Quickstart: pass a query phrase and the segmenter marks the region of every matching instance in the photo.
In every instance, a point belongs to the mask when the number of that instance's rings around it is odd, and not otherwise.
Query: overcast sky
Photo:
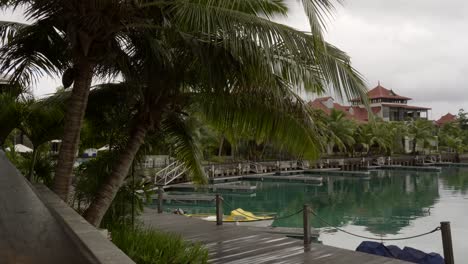
[[[415,99],[409,103],[419,106],[425,106],[434,108],[429,117],[435,119],[449,112],[456,114],[460,108],[468,109],[468,94],[466,88],[468,81],[468,35],[466,31],[468,24],[468,1],[464,0],[346,0],[342,8],[338,8],[333,20],[328,24],[327,40],[346,52],[351,56],[353,65],[364,75],[368,83],[369,88],[374,88],[379,80],[384,87],[392,89],[397,93]],[[297,1],[291,0],[291,15],[284,22],[298,29],[308,30],[306,18]]]
[[[398,94],[414,98],[410,103],[419,106],[433,107],[430,117],[435,119],[448,112],[457,113],[460,108],[468,109],[468,97],[465,91],[465,86],[468,82],[468,46],[468,35],[466,31],[468,24],[468,1],[464,0],[346,0],[343,7],[339,7],[333,18],[328,25],[326,37],[328,41],[345,51],[352,57],[352,63],[366,78],[369,88],[374,88],[379,80],[384,87],[392,89]],[[280,21],[296,28],[308,31],[308,22],[297,0],[289,0],[291,6],[288,18]],[[37,96],[53,92],[60,82],[47,78],[36,86],[34,91]],[[2,18],[19,20],[17,16],[6,13],[0,14]]]

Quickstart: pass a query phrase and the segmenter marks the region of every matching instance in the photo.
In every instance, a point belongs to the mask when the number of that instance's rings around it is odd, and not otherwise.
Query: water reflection
[[[441,173],[427,172],[393,171],[373,171],[369,180],[330,177],[320,186],[301,183],[255,182],[247,182],[258,187],[253,193],[223,193],[223,197],[233,208],[225,205],[224,209],[226,213],[235,208],[240,208],[257,213],[275,213],[280,216],[289,214],[298,210],[305,203],[309,203],[319,215],[334,226],[339,226],[347,230],[370,236],[378,236],[398,237],[412,235],[425,232],[437,226],[440,221],[452,221],[453,238],[456,255],[468,257],[464,241],[468,234],[468,168],[443,169]],[[313,217],[311,225],[322,230],[321,238],[326,244],[353,249],[359,244],[361,240],[338,233],[324,225],[317,219]],[[435,234],[429,238],[424,238],[407,241],[402,241],[400,246],[411,246],[441,253],[440,234]],[[214,213],[214,205],[200,205],[172,204],[172,206],[181,207],[190,212],[207,212]],[[302,227],[302,216],[298,215],[291,218],[275,221],[274,226],[293,227]]]

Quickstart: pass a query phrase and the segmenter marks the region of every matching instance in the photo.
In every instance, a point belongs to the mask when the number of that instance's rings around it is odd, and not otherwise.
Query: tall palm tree
[[[255,0],[251,1],[241,0],[186,0],[166,1],[104,0],[100,1],[84,0],[61,1],[57,0],[1,0],[0,9],[22,7],[28,19],[34,21],[30,26],[16,23],[0,23],[0,36],[4,45],[0,51],[1,71],[13,72],[14,79],[28,84],[42,74],[63,74],[63,81],[65,88],[73,84],[72,94],[69,101],[65,121],[65,128],[55,178],[54,190],[63,200],[67,198],[74,158],[78,147],[80,132],[93,75],[115,73],[109,68],[127,53],[132,53],[133,48],[127,38],[128,33],[149,29],[160,30],[170,24],[170,30],[178,29],[183,38],[213,43],[223,47],[230,52],[231,56],[257,62],[255,72],[273,70],[280,76],[285,76],[294,84],[315,92],[323,92],[327,84],[331,84],[339,95],[353,96],[359,89],[358,95],[363,95],[360,78],[349,65],[349,58],[336,48],[323,42],[321,31],[325,16],[334,8],[330,0],[303,0],[302,2],[311,26],[312,34],[307,34],[269,20],[274,15],[286,15],[287,9],[282,1]],[[164,55],[166,50],[155,41],[153,47],[160,55]]]
[[[27,107],[26,103],[19,100],[14,96],[10,94],[6,93],[0,93],[0,148],[4,148],[5,141],[12,131],[19,126],[22,120],[25,115]]]
[[[27,99],[28,92],[26,88],[17,83],[14,82],[10,83],[0,83],[0,148],[4,148],[5,141],[12,131],[19,126],[25,115],[28,104],[28,97]]]
[[[340,151],[345,151],[354,145],[357,142],[354,138],[354,134],[356,127],[354,122],[346,118],[345,112],[333,109],[327,119],[327,126],[329,134],[330,140],[329,142],[334,146],[337,146]]]
[[[297,54],[297,50],[291,50],[288,44],[277,42],[273,45],[277,48],[270,50],[260,45],[268,44],[251,40],[252,36],[258,37],[258,32],[244,36],[256,50],[255,57],[231,45],[238,42],[239,32],[233,36],[230,32],[217,31],[206,40],[208,31],[200,35],[200,29],[194,30],[191,24],[182,29],[194,31],[190,35],[170,25],[157,31],[149,30],[144,34],[138,32],[128,38],[134,49],[128,60],[130,72],[125,72],[126,85],[134,88],[140,99],[136,107],[136,112],[129,136],[109,176],[101,187],[94,200],[85,213],[85,218],[94,225],[98,225],[123,182],[127,174],[134,157],[143,143],[147,134],[157,132],[165,135],[166,141],[173,147],[173,155],[185,164],[195,180],[204,181],[204,173],[200,165],[200,156],[186,123],[186,115],[195,109],[202,114],[204,119],[220,131],[232,131],[243,134],[254,131],[254,138],[261,141],[270,140],[294,152],[303,154],[307,158],[316,157],[320,143],[314,135],[315,127],[308,109],[302,100],[295,92],[298,88],[293,87],[299,85],[315,92],[323,92],[328,82],[338,85],[343,79],[349,86],[341,87],[346,93],[363,94],[363,85],[359,77],[350,67],[340,63],[339,58],[343,62],[347,59],[326,43],[321,43],[328,49],[320,49],[320,42],[312,36],[304,34],[302,40],[311,45],[305,52],[314,52],[314,57],[307,57],[307,54]],[[228,5],[216,11],[224,14],[228,8],[240,16],[249,16],[257,7]],[[183,17],[191,17],[193,11],[206,12],[206,7],[200,8],[197,4],[186,10]],[[268,58],[273,55],[276,59],[273,63]],[[312,58],[325,59],[319,62]],[[294,30],[284,27],[289,31],[294,32]],[[218,23],[226,23],[224,19]],[[215,21],[220,19],[216,16]]]
[[[31,158],[30,167],[27,176],[27,180],[31,180],[33,175],[39,148],[47,142],[61,137],[63,130],[64,106],[56,101],[46,100],[41,100],[31,104],[28,108],[26,116],[19,126],[20,130],[29,138],[33,145],[32,160]]]
[[[464,142],[464,138],[463,131],[460,127],[460,125],[455,123],[447,123],[442,126],[439,130],[438,136],[439,140],[439,144],[455,151],[457,154],[461,152],[465,149],[466,149],[466,142]]]
[[[413,120],[409,121],[408,126],[408,133],[412,139],[412,153],[414,154],[416,153],[416,149],[418,142],[422,144],[424,146],[423,147],[429,144],[434,140],[435,140],[434,131],[434,127],[431,121],[430,121],[423,119],[415,119],[417,120]]]
[[[393,137],[392,151],[396,152],[397,151],[404,153],[405,145],[405,140],[408,135],[408,126],[403,122],[390,122],[386,124],[388,129],[389,134]]]
[[[373,148],[377,148],[379,152],[387,152],[387,153],[391,152],[393,144],[393,135],[389,131],[386,123],[382,122],[371,122],[369,123],[360,125],[356,131],[357,143],[365,150],[366,150],[368,155],[370,154]]]

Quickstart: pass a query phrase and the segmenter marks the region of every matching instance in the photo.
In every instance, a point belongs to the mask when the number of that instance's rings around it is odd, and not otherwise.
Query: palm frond
[[[200,183],[206,183],[206,176],[200,162],[201,162],[201,154],[192,136],[192,129],[180,114],[171,112],[166,115],[162,121],[161,126],[161,131],[167,143],[170,147],[172,152],[176,159],[183,163],[190,173],[191,176],[194,181]]]
[[[69,66],[69,57],[65,56],[68,49],[64,36],[54,28],[53,24],[46,21],[40,21],[23,28],[16,32],[15,37],[6,44],[0,48],[0,71],[11,75],[10,81],[26,87],[38,80],[38,78],[44,75],[55,76]]]
[[[300,98],[295,98],[295,101],[283,101],[281,105],[279,101],[271,100],[265,93],[263,98],[257,94],[241,93],[243,94],[224,94],[220,95],[206,94],[200,94],[199,101],[195,104],[195,108],[199,111],[206,122],[224,133],[228,133],[240,137],[251,138],[259,142],[272,141],[277,147],[283,147],[295,154],[302,155],[306,158],[313,159],[317,157],[319,152],[322,148],[321,141],[321,136],[323,133],[314,122],[314,118],[312,113]]]
[[[27,25],[23,23],[7,21],[0,21],[0,46],[6,45],[9,41],[13,39],[20,30],[28,26],[29,25]]]

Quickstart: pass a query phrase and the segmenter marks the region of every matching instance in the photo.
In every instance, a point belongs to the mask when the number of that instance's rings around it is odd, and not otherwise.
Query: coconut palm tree
[[[423,119],[415,119],[417,120],[413,120],[409,121],[408,126],[408,133],[412,140],[412,153],[416,155],[416,150],[417,144],[418,142],[422,144],[423,147],[427,145],[432,143],[433,140],[435,140],[434,131],[434,127],[431,121],[430,121]]]
[[[372,123],[364,124],[360,125],[356,131],[356,136],[358,145],[360,145],[365,151],[366,149],[368,156],[371,152],[372,148],[376,148],[380,152],[387,152],[391,151],[393,144],[393,135],[389,131],[386,123],[382,122],[370,122]]]
[[[17,83],[0,83],[0,148],[4,148],[5,141],[10,134],[14,129],[18,127],[25,115],[28,104],[28,91],[24,87]]]
[[[282,1],[252,0],[215,0],[141,1],[129,0],[125,1],[107,0],[100,1],[78,0],[67,1],[51,0],[18,1],[4,0],[0,3],[0,9],[22,7],[27,18],[35,22],[29,25],[14,23],[0,23],[0,36],[4,44],[0,52],[2,71],[13,72],[13,79],[28,84],[42,74],[63,74],[63,81],[65,88],[73,84],[73,89],[67,108],[64,133],[55,178],[54,190],[63,200],[67,198],[72,167],[79,141],[80,132],[93,76],[114,73],[110,68],[128,53],[132,53],[133,48],[127,38],[128,34],[151,28],[158,31],[165,27],[170,26],[169,30],[177,30],[187,40],[199,40],[212,43],[229,51],[232,56],[258,62],[253,72],[274,70],[279,76],[285,76],[294,84],[315,92],[323,92],[326,83],[332,85],[339,95],[352,96],[361,84],[360,78],[349,65],[349,58],[336,48],[323,42],[321,31],[325,16],[334,8],[330,0],[302,0],[303,5],[310,22],[312,34],[304,33],[274,22],[270,18],[274,15],[285,15],[288,11]],[[162,57],[167,51],[155,41],[152,46]]]
[[[103,185],[85,214],[86,219],[97,226],[127,174],[134,157],[143,143],[148,133],[161,132],[172,147],[174,156],[184,163],[195,179],[204,180],[204,173],[200,166],[199,154],[187,127],[185,116],[192,106],[203,114],[206,121],[223,131],[233,130],[238,132],[255,131],[255,138],[261,140],[268,139],[309,157],[317,156],[317,138],[311,135],[314,125],[303,102],[294,92],[296,84],[314,92],[324,92],[327,83],[334,83],[337,90],[343,94],[363,94],[363,87],[361,79],[348,64],[346,56],[331,46],[318,40],[317,36],[303,34],[301,42],[309,47],[299,55],[284,38],[274,40],[275,49],[268,49],[273,44],[263,39],[261,31],[249,32],[250,28],[243,28],[243,35],[218,29],[214,31],[214,22],[220,23],[221,29],[233,25],[245,25],[232,22],[239,17],[256,15],[258,7],[249,5],[243,6],[226,5],[221,8],[217,7],[209,11],[217,15],[206,25],[186,23],[177,28],[170,24],[156,30],[149,30],[145,33],[137,32],[127,38],[133,48],[126,64],[130,72],[123,71],[128,85],[133,86],[140,99],[136,107],[136,113],[129,136],[110,175]],[[196,14],[207,12],[206,8],[197,3],[184,11],[184,21]],[[284,31],[296,32],[284,26],[278,26],[281,30],[276,37],[284,36]],[[237,46],[248,45],[255,50],[255,55]],[[229,16],[225,10],[237,13],[236,18]],[[224,15],[233,21],[220,20]],[[239,37],[248,43],[239,43]],[[276,58],[272,62],[270,56]]]
[[[354,136],[355,131],[356,127],[354,122],[346,118],[345,112],[339,110],[333,109],[327,119],[327,130],[329,133],[330,141],[328,142],[334,146],[337,146],[340,151],[346,151],[356,143]]]
[[[405,139],[408,135],[408,129],[407,125],[403,122],[387,122],[386,125],[388,132],[393,138],[391,148],[391,152],[397,152],[404,153],[405,145]]]
[[[0,130],[0,147],[4,148],[5,141],[12,131],[19,126],[23,117],[25,113],[26,105],[15,97],[7,93],[5,94],[0,93],[0,125],[1,123]]]
[[[453,150],[458,154],[463,151],[466,147],[466,143],[464,141],[464,134],[462,129],[461,129],[459,124],[453,123],[447,123],[442,126],[439,131],[438,136],[439,140],[439,144]]]
[[[33,175],[36,161],[39,149],[42,145],[50,141],[61,137],[63,131],[64,105],[52,100],[40,100],[29,105],[26,116],[19,126],[20,130],[29,138],[33,145],[33,150],[29,170],[26,179],[31,180]]]

